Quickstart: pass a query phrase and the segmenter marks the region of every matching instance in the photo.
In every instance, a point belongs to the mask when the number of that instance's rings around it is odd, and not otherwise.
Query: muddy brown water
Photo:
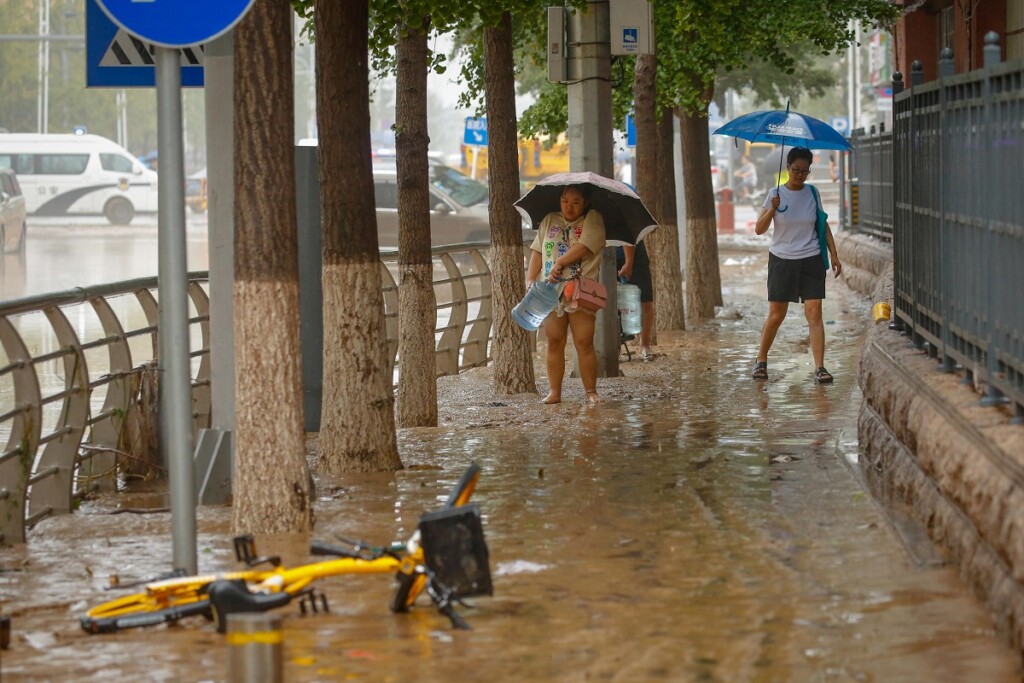
[[[765,255],[723,252],[724,296],[741,317],[709,321],[682,333],[662,333],[656,360],[622,362],[623,378],[598,381],[606,403],[587,407],[578,380],[567,379],[564,404],[540,407],[537,395],[494,397],[487,368],[439,381],[441,427],[401,431],[400,444],[407,469],[395,474],[318,478],[317,537],[350,536],[381,544],[408,536],[422,511],[438,505],[467,463],[478,462],[484,472],[473,500],[482,506],[494,577],[495,596],[471,599],[472,609],[460,609],[474,630],[457,632],[426,602],[405,616],[389,613],[390,576],[343,576],[320,581],[332,611],[303,618],[295,606],[283,607],[285,681],[987,681],[1021,681],[1020,662],[951,566],[928,563],[908,552],[883,508],[862,490],[857,478],[857,351],[872,303],[831,282],[825,308],[829,368],[837,375],[834,386],[815,386],[801,313],[795,305],[772,351],[769,382],[757,385],[748,378],[762,316]],[[167,512],[115,512],[118,508],[157,509],[167,504],[159,488],[88,500],[76,514],[36,525],[26,546],[0,550],[0,610],[12,617],[12,643],[0,660],[3,681],[227,681],[227,644],[203,618],[108,636],[90,636],[78,629],[77,614],[112,595],[103,589],[112,574],[124,581],[168,570],[172,557]],[[227,508],[205,507],[198,511],[200,570],[234,569]],[[307,537],[258,538],[261,552],[281,554],[287,563],[307,560]],[[540,369],[537,388],[547,389]]]

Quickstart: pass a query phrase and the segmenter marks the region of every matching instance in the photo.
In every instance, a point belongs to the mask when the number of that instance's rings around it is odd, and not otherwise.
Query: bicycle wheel
[[[110,617],[93,617],[86,615],[80,616],[80,625],[87,633],[94,634],[112,633],[131,628],[143,627],[175,622],[184,617],[200,615],[211,618],[209,600],[201,600],[195,602],[154,611],[147,611]]]

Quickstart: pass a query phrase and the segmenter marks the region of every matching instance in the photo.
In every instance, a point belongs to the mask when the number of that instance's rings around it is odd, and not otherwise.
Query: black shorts
[[[782,258],[770,253],[769,258],[767,284],[769,301],[788,302],[803,302],[808,300],[825,299],[825,285],[826,273],[822,257],[818,255],[792,260]]]
[[[645,243],[641,242],[635,249],[632,274],[628,282],[640,288],[640,298],[642,303],[654,301],[653,288],[649,260]],[[616,269],[621,269],[625,262],[624,251],[622,247],[616,247]]]

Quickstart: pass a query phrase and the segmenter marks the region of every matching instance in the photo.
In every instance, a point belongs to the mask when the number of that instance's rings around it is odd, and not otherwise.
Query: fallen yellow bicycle
[[[453,606],[465,597],[493,594],[487,549],[478,505],[468,503],[481,474],[475,463],[464,472],[441,509],[422,514],[416,530],[408,540],[377,548],[358,541],[339,539],[347,547],[314,541],[310,552],[334,558],[289,568],[283,567],[278,557],[258,557],[252,536],[234,538],[236,556],[247,568],[232,572],[191,576],[171,575],[141,583],[142,591],[104,602],[80,617],[81,627],[90,634],[111,633],[125,629],[176,622],[185,617],[201,615],[216,622],[218,631],[225,632],[228,613],[261,612],[286,605],[298,597],[302,611],[329,611],[325,595],[314,590],[311,584],[322,578],[347,574],[396,574],[397,587],[389,607],[396,612],[407,612],[424,590],[456,628],[470,628]]]

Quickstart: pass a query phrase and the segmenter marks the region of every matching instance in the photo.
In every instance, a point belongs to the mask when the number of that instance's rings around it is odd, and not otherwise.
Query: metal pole
[[[570,150],[570,172],[590,171],[609,178],[614,178],[612,126],[609,0],[591,0],[585,9],[570,14],[568,24],[568,134]],[[599,377],[619,376],[618,358],[620,339],[617,315],[616,285],[617,281],[614,254],[609,247],[602,256],[601,279],[609,294],[607,306],[598,316],[595,342]]]
[[[173,566],[190,574],[197,573],[195,500],[192,437],[191,384],[189,357],[189,313],[187,299],[187,265],[185,232],[184,173],[182,121],[180,57],[177,49],[156,47],[156,61],[159,166],[158,173],[158,288],[160,308],[159,335],[161,446],[168,466],[172,517]]]
[[[229,649],[229,671],[228,680],[232,683],[279,683],[283,680],[282,635],[281,629],[282,621],[281,616],[265,613],[237,613],[227,615],[227,630],[226,639]]]
[[[49,93],[50,53],[50,40],[43,41],[44,60],[43,63],[43,78],[42,101],[43,108],[42,123],[42,134],[48,133],[48,115]],[[50,4],[49,0],[44,0],[45,10],[45,34],[50,34]]]

